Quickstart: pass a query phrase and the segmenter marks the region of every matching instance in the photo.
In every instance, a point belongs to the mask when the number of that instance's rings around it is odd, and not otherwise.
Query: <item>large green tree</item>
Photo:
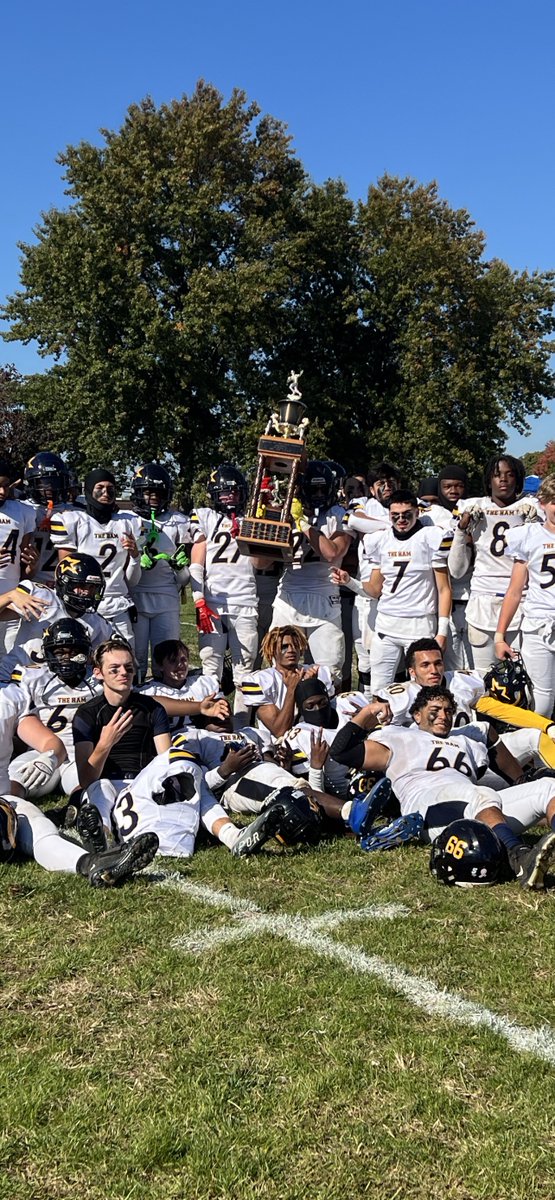
[[[363,273],[361,300],[363,319],[374,333],[374,352],[368,373],[366,395],[374,420],[374,449],[404,463],[413,477],[453,460],[465,463],[472,473],[505,444],[501,423],[526,431],[528,419],[543,411],[543,400],[555,396],[555,378],[550,368],[551,338],[554,328],[555,274],[516,273],[500,260],[484,261],[484,235],[476,230],[467,211],[453,209],[439,196],[436,184],[426,186],[386,176],[370,189],[367,202],[359,207]]]
[[[104,131],[101,146],[81,143],[60,156],[67,184],[68,208],[44,213],[33,243],[22,245],[21,290],[7,300],[8,339],[37,340],[41,354],[55,356],[55,367],[27,379],[24,391],[28,411],[40,419],[51,449],[68,449],[82,468],[107,460],[126,467],[143,458],[171,453],[187,484],[222,456],[252,465],[258,434],[284,389],[290,369],[303,369],[302,388],[312,421],[309,450],[359,468],[382,456],[399,460],[413,477],[456,457],[473,470],[502,445],[501,421],[522,430],[555,392],[549,358],[555,296],[553,276],[512,272],[503,262],[484,262],[484,240],[465,211],[455,211],[438,196],[437,187],[386,177],[370,188],[367,201],[355,207],[341,181],[311,184],[284,128],[236,90],[226,104],[214,87],[200,82],[192,96],[156,108],[150,99],[130,108],[121,131]]]

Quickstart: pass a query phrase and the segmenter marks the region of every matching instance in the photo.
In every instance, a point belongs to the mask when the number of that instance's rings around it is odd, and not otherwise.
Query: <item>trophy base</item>
[[[241,526],[241,531],[236,540],[241,554],[256,556],[267,556],[274,559],[290,560],[293,553],[291,524],[269,520],[261,518],[252,518],[244,517]]]

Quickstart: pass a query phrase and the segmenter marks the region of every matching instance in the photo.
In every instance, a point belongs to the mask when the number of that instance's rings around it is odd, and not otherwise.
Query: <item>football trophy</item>
[[[279,411],[272,414],[263,435],[258,441],[258,469],[247,512],[243,519],[237,541],[241,553],[286,561],[292,557],[292,537],[291,508],[299,477],[306,464],[305,436],[309,421],[303,414],[306,406],[302,402],[298,382],[302,372],[292,372],[288,377],[289,393],[278,407]]]

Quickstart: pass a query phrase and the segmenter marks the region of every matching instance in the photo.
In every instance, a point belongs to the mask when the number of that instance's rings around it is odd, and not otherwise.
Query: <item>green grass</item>
[[[0,867],[0,1200],[331,1200],[355,1197],[383,1200],[551,1200],[555,1192],[554,1067],[528,1054],[515,1053],[500,1036],[427,1015],[373,977],[364,976],[268,933],[195,955],[171,947],[173,939],[189,932],[234,925],[234,917],[144,875],[116,892],[94,892],[78,877],[49,874],[32,863]],[[343,924],[329,935],[532,1028],[555,1023],[555,893],[528,897],[515,885],[470,892],[440,888],[427,873],[427,851],[415,847],[371,857],[346,839],[308,851],[270,847],[256,859],[236,862],[223,846],[200,849],[189,865],[165,860],[160,867],[234,897],[248,898],[266,912],[313,917],[327,911],[391,902],[408,906],[409,916],[386,922],[362,918]]]
[[[401,1197],[435,1198],[548,1197],[555,1191],[554,1068],[527,1054],[516,1054],[496,1034],[456,1026],[414,1008],[386,986],[266,933],[195,956],[171,948],[172,939],[184,932],[232,924],[232,917],[143,877],[114,893],[92,891],[76,877],[50,876],[32,863],[0,869],[2,968],[0,1197],[5,1198],[110,1197],[280,1198]],[[416,848],[371,858],[346,840],[309,852],[272,850],[250,862],[235,862],[223,847],[201,850],[189,866],[164,862],[195,882],[250,899],[268,912],[316,915],[328,910],[392,901],[409,906],[409,918],[383,922],[366,919],[343,925],[330,936],[428,978],[527,1026],[554,1022],[553,895],[528,898],[513,885],[472,894],[439,888],[427,873],[426,852]]]

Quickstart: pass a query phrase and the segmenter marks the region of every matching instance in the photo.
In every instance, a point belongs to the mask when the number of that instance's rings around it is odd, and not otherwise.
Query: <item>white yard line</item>
[[[191,898],[233,915],[236,923],[215,929],[203,928],[176,938],[171,943],[174,948],[197,954],[258,935],[267,934],[283,938],[303,949],[337,962],[354,973],[375,977],[429,1016],[438,1016],[459,1025],[485,1029],[500,1035],[516,1052],[528,1052],[545,1061],[555,1064],[555,1032],[548,1024],[537,1029],[519,1025],[508,1018],[452,992],[441,989],[425,977],[413,975],[378,956],[368,955],[359,948],[346,945],[327,936],[321,931],[333,929],[347,921],[368,919],[389,920],[409,916],[409,910],[403,905],[371,905],[359,909],[333,910],[312,918],[297,915],[269,914],[252,902],[191,882],[179,873],[165,874],[156,872],[158,882],[163,886],[176,888]]]

